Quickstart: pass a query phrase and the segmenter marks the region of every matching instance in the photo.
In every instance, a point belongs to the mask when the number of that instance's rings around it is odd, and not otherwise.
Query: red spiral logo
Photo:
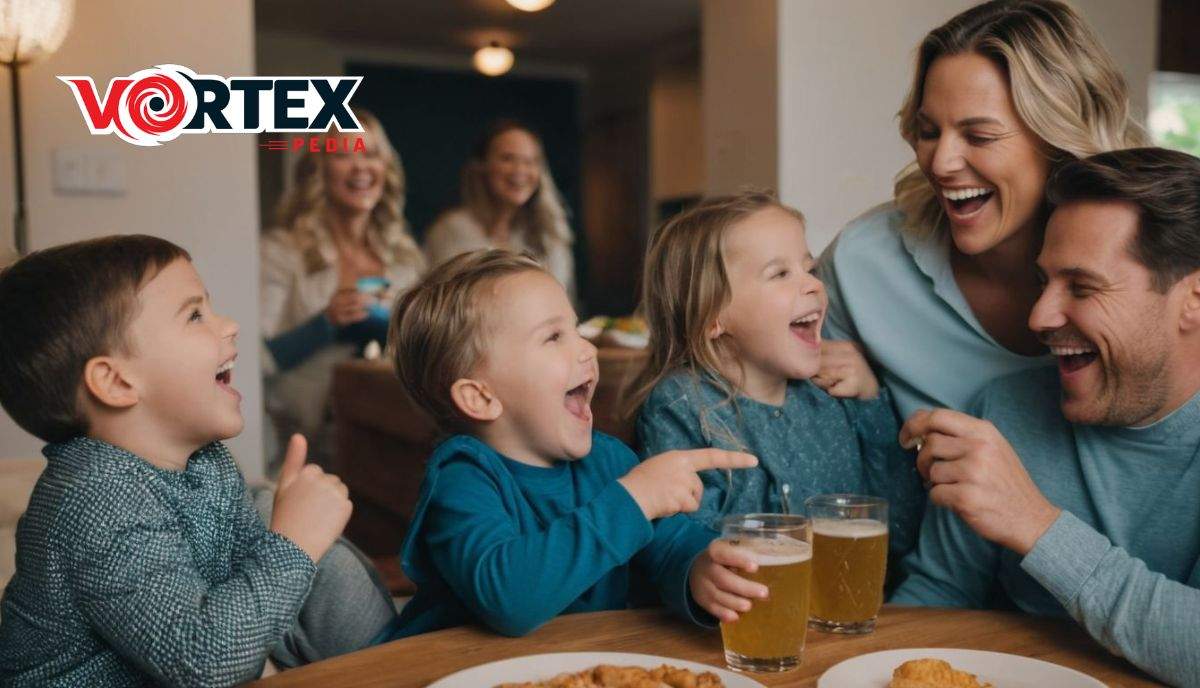
[[[173,130],[181,124],[186,114],[187,106],[186,98],[179,84],[173,79],[161,74],[155,74],[141,79],[132,85],[126,96],[127,108],[131,123],[145,133],[157,136]]]

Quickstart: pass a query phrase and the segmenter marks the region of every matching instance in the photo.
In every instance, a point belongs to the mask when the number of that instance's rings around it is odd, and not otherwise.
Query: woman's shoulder
[[[288,228],[280,226],[273,226],[263,231],[260,237],[260,249],[264,258],[271,258],[278,259],[290,256],[299,256],[300,252],[299,242],[295,232]]]
[[[295,233],[284,227],[274,227],[266,230],[260,237],[260,259],[265,276],[272,279],[277,279],[282,275],[289,275],[303,272],[304,258]]]
[[[939,261],[944,262],[945,248],[936,237],[918,237],[905,232],[904,225],[904,214],[890,202],[872,209],[849,223],[824,252],[819,262],[820,275],[824,280],[834,279],[842,291],[865,290],[874,294],[882,289],[910,289],[927,290],[930,275],[940,270]]]
[[[444,211],[437,216],[426,232],[426,238],[437,235],[460,235],[466,233],[477,233],[482,231],[482,226],[472,213],[465,207],[459,206]]]
[[[263,230],[260,237],[260,243],[267,245],[285,247],[296,247],[296,241],[295,234],[289,228],[281,226],[271,226]]]
[[[464,252],[488,247],[488,242],[483,227],[466,208],[460,207],[443,212],[426,231],[423,240],[423,247],[430,263],[435,265]]]
[[[903,241],[902,230],[904,215],[891,201],[874,207],[848,222],[835,239],[831,248],[836,258],[840,259],[844,256],[855,256],[867,254],[876,254],[882,251],[903,250]]]

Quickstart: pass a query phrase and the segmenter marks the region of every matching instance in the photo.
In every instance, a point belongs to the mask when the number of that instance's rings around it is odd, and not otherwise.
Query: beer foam
[[[830,537],[851,538],[858,539],[886,535],[888,530],[887,524],[873,519],[825,519],[817,518],[812,521],[814,534]]]
[[[798,563],[811,559],[812,555],[811,545],[807,542],[789,537],[783,536],[772,539],[760,538],[740,538],[737,543],[738,547],[751,553],[759,566],[779,566]]]

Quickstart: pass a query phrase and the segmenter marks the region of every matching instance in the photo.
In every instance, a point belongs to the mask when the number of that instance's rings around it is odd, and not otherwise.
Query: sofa
[[[46,459],[40,458],[0,458],[0,588],[5,587],[15,571],[15,535],[18,522],[27,507],[35,483],[46,466]]]

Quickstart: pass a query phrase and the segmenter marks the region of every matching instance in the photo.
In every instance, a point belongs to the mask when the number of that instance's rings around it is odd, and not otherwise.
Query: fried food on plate
[[[905,662],[895,669],[888,688],[992,688],[991,684],[981,684],[974,675],[964,671],[954,669],[949,663],[938,659],[926,658]]]
[[[590,669],[572,674],[565,673],[541,682],[513,683],[501,684],[495,688],[723,688],[724,684],[719,677],[710,672],[697,673],[690,670],[663,665],[654,669],[605,665],[600,665]]]

